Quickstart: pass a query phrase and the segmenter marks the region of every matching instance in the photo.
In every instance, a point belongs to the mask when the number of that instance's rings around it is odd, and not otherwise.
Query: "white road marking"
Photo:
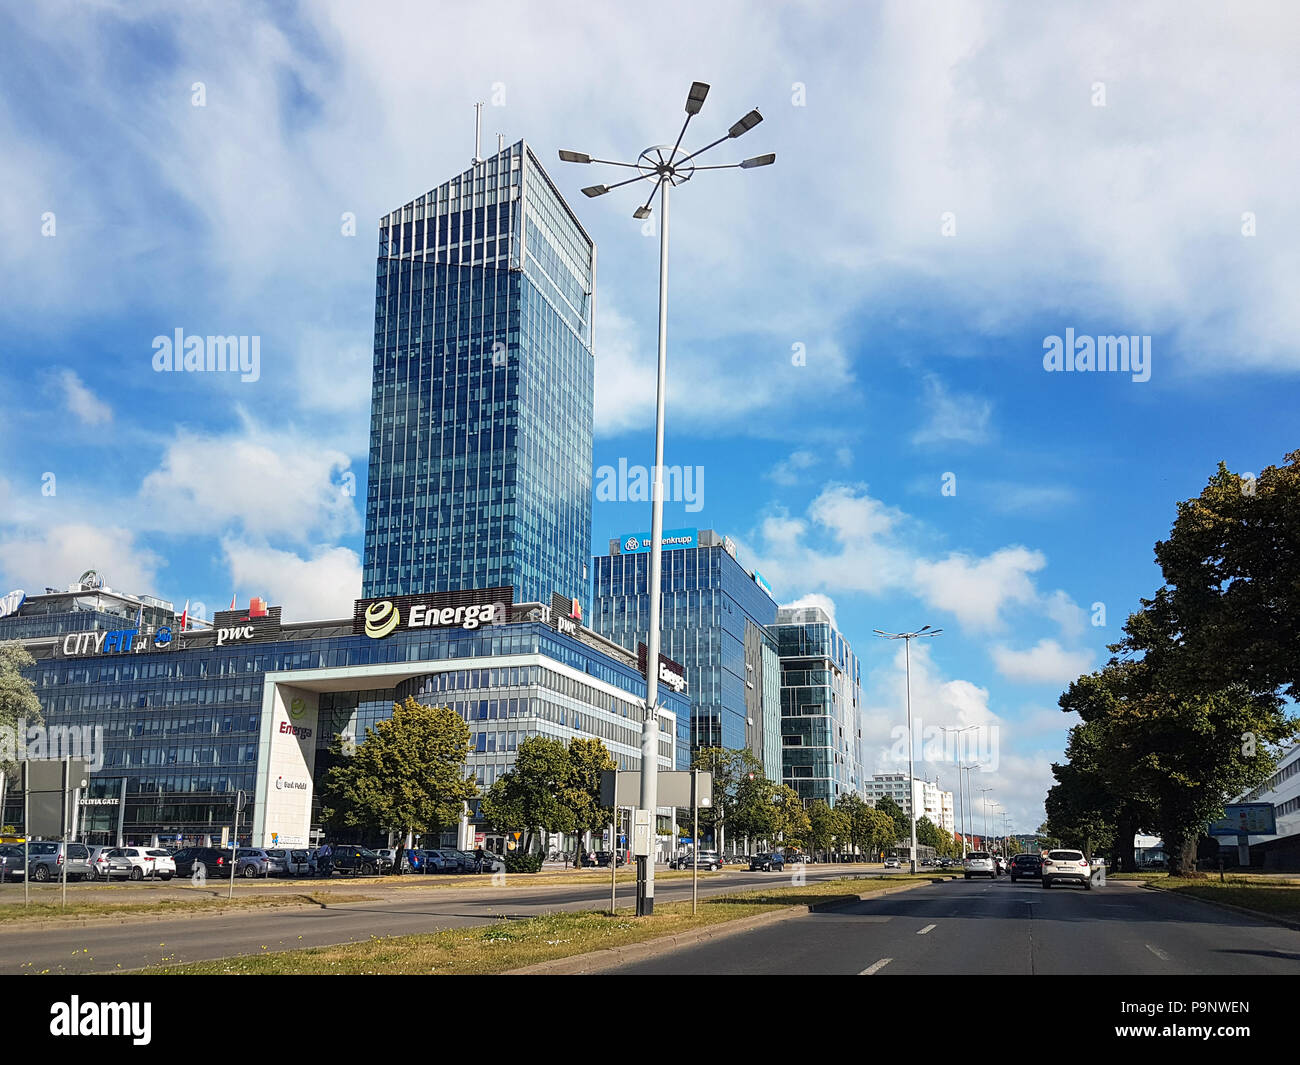
[[[883,958],[864,970],[859,974],[864,976],[873,975],[892,961],[892,958]]]
[[[916,934],[923,935],[928,933],[938,926],[931,924],[919,930]]]
[[[1169,961],[1169,956],[1162,950],[1150,944],[1145,944],[1146,948],[1147,949],[1156,956],[1163,961]]]

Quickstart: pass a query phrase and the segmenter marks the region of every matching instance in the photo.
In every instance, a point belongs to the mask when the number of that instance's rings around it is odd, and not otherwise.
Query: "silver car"
[[[235,856],[235,875],[249,878],[287,875],[289,865],[283,857],[275,857],[263,848],[239,848]]]
[[[305,848],[272,848],[266,850],[267,855],[274,859],[278,859],[284,862],[287,875],[292,876],[310,876],[315,868],[310,851]]]
[[[28,867],[31,879],[39,883],[59,880],[65,873],[69,881],[85,879],[91,875],[90,854],[89,848],[82,844],[47,841],[33,841],[28,843],[29,853]]]
[[[117,848],[109,846],[96,846],[91,849],[90,861],[91,871],[88,879],[97,879],[109,881],[115,877],[130,879],[133,865]]]

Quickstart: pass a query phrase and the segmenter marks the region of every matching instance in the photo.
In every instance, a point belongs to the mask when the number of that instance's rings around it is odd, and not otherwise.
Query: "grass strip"
[[[376,937],[360,942],[144,969],[149,974],[218,975],[366,975],[470,975],[498,973],[541,962],[654,939],[796,905],[807,905],[845,895],[878,891],[904,883],[930,883],[929,876],[866,880],[839,879],[778,888],[766,888],[700,899],[699,914],[692,917],[689,901],[657,905],[653,916],[637,919],[629,908],[612,915],[607,911],[560,912],[479,926],[397,937]]]
[[[1237,906],[1264,914],[1292,917],[1300,917],[1300,883],[1283,879],[1237,876],[1227,876],[1223,882],[1217,879],[1187,879],[1168,876],[1149,882],[1149,886],[1181,895]]]
[[[154,915],[163,919],[179,914],[201,913],[214,914],[226,911],[281,907],[311,903],[321,906],[350,902],[373,901],[375,896],[332,892],[300,893],[293,895],[263,895],[231,898],[217,897],[117,903],[73,902],[65,909],[54,903],[35,902],[26,907],[12,904],[0,907],[0,925],[33,919],[50,920],[66,919],[70,921],[92,917],[113,917],[127,915]]]

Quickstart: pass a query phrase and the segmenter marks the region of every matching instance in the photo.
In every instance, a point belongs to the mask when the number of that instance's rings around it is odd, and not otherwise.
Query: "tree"
[[[849,840],[851,825],[851,819],[844,809],[831,807],[824,800],[818,799],[810,803],[807,809],[809,824],[807,836],[808,845],[815,855],[819,852],[824,855],[832,850],[837,843],[843,843]]]
[[[1121,648],[1141,655],[1184,688],[1206,691],[1240,686],[1251,692],[1275,692],[1284,686],[1291,699],[1300,699],[1300,582],[1300,450],[1285,455],[1286,466],[1265,468],[1257,478],[1230,473],[1222,462],[1198,497],[1179,503],[1169,538],[1154,546],[1165,584],[1129,621]]]
[[[496,779],[481,803],[481,811],[490,825],[500,832],[519,830],[524,833],[522,852],[529,853],[539,832],[574,832],[577,824],[572,796],[567,794],[572,776],[572,768],[566,746],[560,739],[544,736],[532,736],[519,743],[514,768]]]
[[[704,807],[699,810],[700,835],[712,834],[715,848],[721,845],[722,830],[732,828],[731,818],[737,807],[737,798],[742,779],[747,780],[751,774],[757,777],[764,777],[763,765],[748,749],[700,748],[693,755],[691,768],[711,772],[713,776],[713,799],[711,807]],[[692,824],[692,812],[688,809],[679,814],[679,823]],[[744,829],[737,829],[739,834],[744,834]]]
[[[777,834],[781,836],[784,842],[802,849],[808,840],[811,830],[810,818],[797,792],[789,786],[782,785],[775,788],[774,803],[777,813]]]
[[[906,841],[910,844],[912,830],[910,817],[892,797],[884,796],[876,801],[875,809],[891,818],[895,827],[895,833],[891,843]]]
[[[592,738],[573,738],[568,745],[569,778],[565,786],[564,801],[570,804],[573,811],[575,830],[579,836],[579,848],[575,848],[575,869],[580,864],[579,852],[582,835],[588,832],[597,832],[612,823],[613,809],[600,806],[600,785],[602,772],[615,770],[617,764],[601,740]]]
[[[352,756],[342,758],[328,770],[322,789],[322,820],[336,825],[395,830],[399,835],[395,869],[400,870],[407,833],[438,833],[457,823],[464,803],[478,792],[472,775],[466,775],[465,765],[469,752],[469,730],[462,718],[446,707],[424,706],[410,696],[402,703],[394,704],[392,717],[367,730],[365,739]]]
[[[12,743],[0,744],[0,771],[12,771],[16,768],[17,740],[19,730],[26,726],[40,724],[43,720],[41,706],[33,684],[20,670],[34,666],[35,660],[18,641],[0,642],[0,728],[5,735],[13,738]]]
[[[761,766],[755,761],[755,766],[740,774],[735,783],[734,796],[729,806],[728,821],[736,834],[755,840],[773,841],[781,829],[781,819],[777,804],[779,787],[765,776]]]

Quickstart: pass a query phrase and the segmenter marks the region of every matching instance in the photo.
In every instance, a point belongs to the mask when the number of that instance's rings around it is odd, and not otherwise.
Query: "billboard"
[[[418,630],[433,627],[458,627],[472,631],[482,625],[507,623],[514,596],[512,585],[493,588],[356,600],[354,606],[353,633],[358,635],[364,634],[373,639],[381,639],[396,631]]]
[[[1210,823],[1206,833],[1215,836],[1264,835],[1277,835],[1274,806],[1270,803],[1244,803],[1242,804],[1230,804],[1225,807],[1224,817]]]
[[[698,547],[698,529],[692,528],[664,530],[662,534],[662,550],[694,548]],[[626,534],[619,538],[622,554],[650,553],[652,542],[651,533],[647,532]]]
[[[678,693],[685,693],[687,682],[683,666],[675,661],[660,653],[659,658],[659,682],[671,688]],[[647,676],[646,668],[648,649],[644,643],[638,642],[638,663],[639,669],[643,676]]]

